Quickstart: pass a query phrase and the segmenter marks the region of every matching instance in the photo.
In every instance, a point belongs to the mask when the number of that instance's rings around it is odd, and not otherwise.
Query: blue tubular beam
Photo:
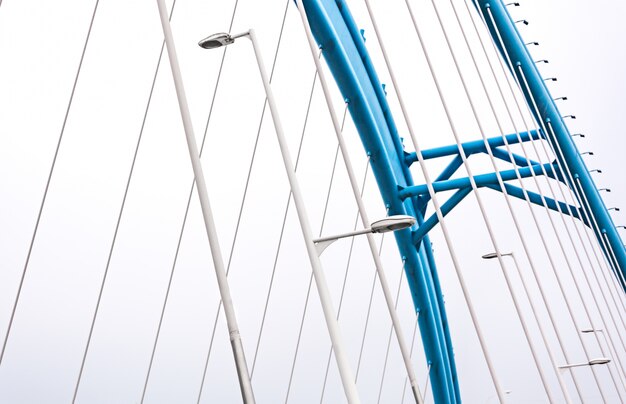
[[[513,73],[519,81],[528,104],[532,106],[536,103],[538,109],[532,108],[535,118],[546,127],[549,122],[553,133],[547,133],[551,141],[559,145],[563,155],[558,156],[559,164],[563,167],[568,167],[574,178],[574,182],[568,185],[575,189],[588,200],[588,204],[583,200],[578,201],[589,216],[595,218],[601,232],[605,234],[617,261],[613,260],[612,254],[605,250],[608,260],[614,263],[616,268],[626,277],[626,250],[623,242],[590,175],[552,98],[538,70],[502,1],[498,0],[473,0],[476,7],[480,8],[486,17],[486,23],[491,34],[500,51],[504,56],[508,55],[514,67]],[[602,246],[602,236],[592,227]],[[493,22],[489,16],[488,9],[493,17]],[[520,67],[523,72],[523,78],[519,71]],[[620,280],[621,285],[626,288],[625,284]],[[524,81],[524,77],[528,84],[528,89]]]
[[[456,155],[455,157],[441,173],[435,181],[440,181],[449,179],[463,163],[463,161],[460,155]],[[428,194],[418,196],[418,208],[423,217],[425,213],[427,205],[430,200],[430,195]]]
[[[440,174],[435,181],[440,181],[449,179],[463,163],[463,158],[459,155],[458,154]]]
[[[389,210],[389,215],[406,214],[416,217],[419,223],[424,221],[417,207],[416,198],[400,199],[398,195],[398,187],[412,187],[413,180],[405,160],[405,153],[382,88],[364,44],[362,37],[344,1],[340,0],[303,0],[314,36],[323,51],[324,57],[344,98],[349,100],[348,108],[365,149],[369,153],[371,166],[383,199]],[[430,377],[433,394],[437,403],[460,403],[460,394],[447,319],[437,273],[432,254],[430,241],[426,238],[419,249],[414,246],[410,228],[395,232],[395,237],[401,255],[404,259],[406,275],[416,310],[419,314],[418,321],[426,358],[431,364]]]
[[[432,149],[428,149],[421,152],[424,159],[429,159],[459,154],[458,145],[450,145]],[[487,153],[484,140],[477,140],[463,143],[461,145],[467,155],[477,153]],[[488,138],[487,141],[491,149],[505,145],[502,135],[496,137]],[[523,142],[528,141],[532,138],[536,140],[541,138],[540,134],[533,130],[529,132],[521,132],[520,136]],[[505,136],[509,145],[520,143],[517,134],[510,134]],[[410,165],[418,160],[415,152],[411,153],[408,153],[405,158],[408,165]]]
[[[459,190],[446,201],[441,207],[441,212],[444,217],[455,207],[468,195],[473,191],[470,187],[466,187]],[[436,214],[432,214],[429,218],[420,225],[413,233],[413,241],[416,246],[419,246],[419,244],[427,233],[439,222],[439,220]]]
[[[581,219],[579,208],[560,201],[558,203],[562,213],[570,215],[578,219]],[[508,194],[519,199],[526,199],[523,191],[521,188],[508,184],[504,184]],[[532,203],[537,205],[544,206],[541,195],[531,191],[526,191],[528,195],[528,200]],[[558,212],[557,202],[553,199],[544,196],[547,208]],[[486,187],[499,191],[501,191],[499,185],[495,184],[490,185],[486,185]],[[587,224],[587,221],[583,219],[583,223]]]
[[[431,183],[435,192],[439,192],[470,187],[471,187],[470,177],[461,178],[436,182]],[[520,168],[518,171],[521,178],[526,178],[532,176],[533,172],[536,175],[542,175],[542,165],[545,170],[547,175],[553,178],[554,172],[552,164],[546,162],[546,164]],[[407,187],[399,191],[399,197],[404,199],[428,193],[427,185],[419,185]],[[498,184],[498,179],[496,173],[479,174],[473,177],[478,188],[494,184]],[[514,169],[499,172],[503,181],[507,181],[517,179],[517,175]]]
[[[460,189],[445,202],[441,207],[441,211],[444,217],[466,197],[472,190],[470,186]],[[413,240],[416,245],[420,243],[426,234],[440,222],[436,214],[432,214],[428,219],[421,224],[413,233]],[[578,208],[559,201],[558,204],[563,213],[570,215],[578,219],[582,219]],[[521,188],[505,183],[504,186],[509,195],[520,199],[525,200],[524,192]],[[526,191],[528,195],[528,200],[532,203],[540,206],[544,206],[541,195],[530,191]],[[544,196],[546,205],[549,209],[559,212],[556,200]],[[502,192],[498,183],[493,184],[486,184],[485,187]],[[583,223],[587,223],[583,217]]]
[[[528,163],[529,160],[531,165],[535,165],[539,164],[538,162],[531,160],[525,158],[527,157],[523,157],[514,153],[509,154],[508,152],[498,148],[492,150],[494,157],[504,161],[511,162],[518,166],[523,167],[530,165]]]

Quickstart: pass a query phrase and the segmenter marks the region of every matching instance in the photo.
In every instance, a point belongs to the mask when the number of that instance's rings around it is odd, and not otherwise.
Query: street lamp
[[[245,32],[233,35],[226,33],[219,33],[211,35],[200,41],[198,45],[205,49],[213,49],[233,44],[238,37],[247,37],[251,41],[267,100],[288,179],[302,232],[323,311],[324,316],[334,352],[344,391],[349,404],[360,402],[349,360],[341,335],[335,309],[332,304],[329,290],[316,247],[299,183],[297,178],[272,90],[262,57],[257,42],[254,29]]]
[[[315,244],[319,256],[332,243],[340,239],[370,233],[383,233],[400,230],[413,226],[417,222],[414,217],[406,215],[395,215],[371,223],[369,228],[354,231],[337,235],[323,237],[312,240]]]
[[[611,207],[606,210],[608,211],[614,210],[616,211],[620,211],[620,208],[618,207]]]
[[[179,107],[185,134],[196,187],[201,207],[203,218],[208,239],[219,291],[225,314],[231,347],[233,354],[242,397],[245,404],[254,404],[255,400],[240,333],[236,317],[218,237],[213,213],[210,204],[207,188],[201,163],[185,91],[166,5],[164,0],[157,0],[158,9],[175,87]]]
[[[532,314],[538,326],[540,334],[546,348],[551,363],[555,370],[559,386],[563,394],[566,403],[571,404],[572,402],[561,373],[557,371],[558,367],[553,353],[547,341],[546,333],[539,319],[537,312],[537,308],[531,297],[524,277],[521,272],[520,268],[514,253],[512,252],[504,253],[495,252],[482,255],[482,258],[487,260],[501,257],[510,256],[514,263],[515,268],[520,279],[526,296],[530,304]],[[542,369],[535,351],[534,345],[529,337],[525,321],[518,306],[517,299],[513,290],[509,282],[505,268],[502,265],[502,271],[513,300],[515,308],[527,338],[531,352],[550,402],[554,402]]]
[[[593,156],[594,154],[594,152],[590,151],[586,151],[579,154],[582,156],[583,155],[588,155]]]
[[[559,369],[565,369],[577,367],[590,366],[607,364],[611,362],[612,361],[608,358],[598,358],[590,360],[587,362],[572,364],[568,364],[560,366],[559,365]]]
[[[226,33],[217,33],[199,41],[198,45],[205,49],[213,49],[229,45],[234,43],[235,39],[246,36],[249,36],[249,32],[245,32],[233,35]]]
[[[596,172],[601,174],[602,172],[602,170],[598,169],[593,169],[588,172],[591,173]]]
[[[591,327],[593,328],[582,329],[579,331],[583,334],[588,334],[592,333],[596,338],[602,354],[605,354],[597,334],[601,334],[608,349],[608,353],[612,356],[617,358],[617,364],[613,363],[616,365],[618,375],[623,385],[626,386],[626,382],[623,376],[624,371],[621,365],[619,358],[615,352],[612,348],[613,342],[611,338],[611,343],[609,343],[610,336],[607,336],[603,329],[599,328],[595,328]]]

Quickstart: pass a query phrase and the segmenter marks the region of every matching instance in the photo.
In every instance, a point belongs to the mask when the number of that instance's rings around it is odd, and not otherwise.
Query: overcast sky
[[[66,402],[71,399],[139,135],[141,141],[78,396],[79,403],[139,402],[193,179],[168,63],[161,65],[145,122],[144,117],[163,39],[155,1],[101,0],[65,127],[64,119],[94,5],[93,1],[2,1],[0,13],[0,336],[5,333],[59,135],[63,138],[0,373],[0,402]],[[253,381],[258,402],[284,402],[310,275],[293,206],[288,211],[280,255],[275,258],[289,191],[270,119],[259,125],[264,96],[250,45],[244,41],[227,51],[219,87],[215,90],[222,51],[202,51],[196,44],[201,37],[228,29],[234,2],[178,0],[172,23],[196,134],[200,144],[211,111],[203,163],[225,259],[232,257],[230,281],[249,366],[256,360]],[[596,153],[585,158],[590,169],[602,169],[595,182],[614,191],[604,195],[607,206],[626,207],[626,183],[621,166],[626,143],[623,131],[626,49],[626,4],[613,1],[526,0],[512,10],[514,18],[531,22],[519,28],[525,40],[541,43],[531,49],[534,58],[550,60],[539,68],[544,76],[559,78],[549,84],[552,95],[569,97],[558,106],[563,114],[577,115],[568,127],[587,136],[576,140],[579,149]],[[217,287],[195,192],[176,262],[172,287],[145,402],[196,402],[218,302]],[[497,263],[481,261],[480,256],[493,250],[474,198],[469,196],[447,219],[501,381],[513,403],[546,402]],[[365,403],[377,401],[390,324],[379,286],[375,285],[367,335],[363,337],[374,272],[366,242],[357,238],[349,260],[350,241],[339,242],[324,253],[323,260],[335,307],[339,305],[345,271],[349,269],[340,323],[353,369],[358,366],[361,344],[365,342],[357,386]],[[293,156],[298,151],[315,71],[294,2],[240,0],[232,31],[256,28],[268,69],[272,62],[286,4],[288,9],[273,85]],[[326,235],[354,228],[356,209],[341,157],[338,163],[322,231],[322,219],[336,152],[336,140],[319,84],[313,93],[298,170],[313,228]],[[422,148],[455,143],[402,1],[372,0]],[[431,234],[446,300],[462,392],[467,403],[495,402],[495,394],[439,227]],[[312,290],[289,402],[319,402],[330,345],[315,289]],[[412,1],[462,141],[481,139],[428,0]],[[528,238],[572,360],[585,360],[551,271],[548,257],[524,203],[514,203]],[[223,318],[218,323],[203,392],[203,402],[234,402],[240,398]],[[387,83],[391,107],[408,151],[413,149],[363,1],[350,0],[349,5],[359,26],[364,28],[368,46],[382,82]],[[502,249],[516,252],[525,270],[529,267],[501,194],[481,190]],[[498,135],[447,1],[438,1],[476,99],[489,136]],[[405,374],[396,344],[393,338],[380,402],[400,403]],[[347,120],[344,132],[359,181],[366,175],[366,157],[353,124]],[[400,283],[401,262],[392,238],[385,239],[381,253],[393,292]],[[407,340],[411,340],[415,318],[408,288],[402,279],[398,308]],[[371,220],[386,213],[370,172],[363,193]],[[574,289],[545,213],[537,208],[556,262],[570,292]],[[235,229],[257,132],[260,136],[241,225],[233,248]],[[333,360],[324,402],[340,402],[344,397]],[[420,383],[425,384],[427,370],[418,332],[413,360]],[[587,401],[599,400],[588,369],[577,370]],[[259,350],[255,353],[273,267],[277,269]],[[471,162],[477,173],[493,170],[486,158]],[[343,116],[342,96],[332,88],[337,115]],[[626,224],[625,211],[613,213],[616,224]],[[448,161],[430,163],[431,177]],[[580,301],[572,294],[575,313],[582,313]],[[594,340],[588,340],[592,354],[600,356]],[[540,343],[536,325],[531,325],[531,337]],[[555,374],[549,370],[552,389],[558,390]],[[608,397],[616,397],[610,383],[605,385]],[[417,183],[423,181],[420,171],[412,168]],[[604,381],[609,380],[607,369],[598,369]],[[542,366],[550,367],[542,348]],[[533,299],[540,302],[533,283]],[[512,122],[504,130],[512,134]]]

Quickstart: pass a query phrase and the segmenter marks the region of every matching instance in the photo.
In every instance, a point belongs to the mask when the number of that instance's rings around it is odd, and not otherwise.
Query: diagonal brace
[[[440,181],[436,181],[432,183],[433,188],[435,192],[440,192],[471,187],[470,177],[463,177],[463,178]],[[555,171],[551,163],[547,163],[542,165],[533,165],[529,167],[524,167],[517,170],[521,178],[525,178],[533,175],[543,175],[543,170],[551,179],[556,177]],[[429,192],[426,184],[423,184],[399,189],[398,196],[403,200],[410,197],[418,196]],[[498,178],[496,173],[489,173],[473,176],[477,187],[484,187],[491,184],[498,184]],[[516,170],[507,170],[499,172],[503,181],[507,181],[517,179],[517,175]]]
[[[540,194],[526,190],[528,198],[524,197],[524,190],[516,186],[508,184],[504,184],[507,194],[517,198],[525,200],[528,199],[532,203],[541,206],[545,206],[551,210],[565,214],[581,220],[580,208],[560,201],[558,202],[551,198],[544,196],[545,205]],[[496,184],[488,185],[486,187],[499,191],[501,191],[500,185]],[[584,224],[588,226],[588,221],[583,217],[582,219]]]
[[[487,143],[492,150],[505,144],[504,137],[509,145],[519,143],[519,138],[524,142],[531,140],[543,139],[542,135],[537,130],[533,130],[529,132],[521,132],[518,139],[518,134],[511,134],[504,136],[499,136],[488,138]],[[457,144],[424,150],[423,149],[422,154],[424,160],[458,154],[459,150]],[[462,143],[461,146],[466,155],[478,153],[486,153],[487,151],[484,140],[478,140]],[[418,160],[415,152],[405,154],[405,160],[408,167]]]

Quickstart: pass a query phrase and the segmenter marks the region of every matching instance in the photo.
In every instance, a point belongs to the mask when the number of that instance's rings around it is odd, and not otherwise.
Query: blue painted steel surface
[[[444,217],[465,198],[473,190],[468,186],[461,188],[446,201],[441,207],[441,211]],[[436,214],[432,214],[428,219],[423,222],[413,234],[414,243],[418,245],[426,234],[440,222]],[[559,211],[557,207],[557,202],[562,212],[568,215],[570,210],[572,216],[580,220],[581,216],[577,207],[569,205],[560,201],[556,202],[553,198],[544,197],[546,206],[550,209],[555,211]],[[521,199],[526,200],[524,192],[521,188],[505,183],[504,187],[509,195]],[[540,195],[531,191],[526,191],[530,202],[544,207],[544,203]],[[498,183],[486,184],[483,186],[498,191],[502,191]],[[587,224],[586,220],[583,219],[584,223]]]
[[[578,201],[587,214],[594,217],[600,228],[600,232],[604,233],[615,255],[616,263],[611,254],[603,248],[608,260],[614,263],[615,269],[621,271],[626,277],[626,250],[622,241],[587,168],[577,148],[545,83],[516,28],[514,23],[501,0],[473,0],[476,7],[480,8],[486,17],[486,22],[491,34],[501,53],[510,57],[511,62],[515,67],[513,73],[519,80],[527,102],[532,106],[534,101],[537,106],[538,111],[532,108],[536,119],[546,128],[549,122],[553,130],[546,134],[552,142],[558,144],[563,154],[558,153],[557,158],[561,166],[569,168],[574,178],[574,183],[568,180],[569,186],[584,194],[588,202],[582,199]],[[524,76],[528,83],[529,92],[524,83],[524,79],[518,70],[518,65],[522,69]],[[495,25],[488,16],[487,9],[491,11]],[[594,227],[594,231],[602,244],[602,237]]]
[[[416,198],[399,199],[399,187],[409,187],[414,184],[405,159],[405,153],[382,88],[365,46],[363,39],[344,1],[338,0],[304,0],[303,3],[314,35],[343,96],[348,102],[348,108],[366,151],[371,156],[370,162],[382,196],[391,214],[408,214],[416,217],[420,224],[424,219],[417,208]],[[441,290],[430,242],[427,236],[419,249],[414,246],[411,229],[394,232],[401,255],[405,260],[405,271],[416,310],[419,314],[419,327],[427,360],[431,363],[430,380],[435,401],[439,403],[460,403],[460,394],[449,329]]]
[[[458,146],[456,144],[423,150],[422,155],[425,160],[435,158],[459,154]],[[467,156],[477,153],[485,153],[487,152],[484,140],[476,140],[460,144]],[[487,139],[488,144],[492,150],[505,144],[502,136],[498,136]],[[522,141],[529,141],[531,138],[536,140],[541,138],[537,131],[533,130],[529,132],[521,132],[520,137]],[[510,134],[505,136],[507,143],[511,145],[519,143],[519,140],[517,134]],[[407,153],[405,159],[409,165],[417,161],[416,152]]]
[[[435,192],[439,192],[470,187],[471,183],[469,177],[465,177],[455,179],[433,182],[432,185]],[[547,163],[542,165],[535,165],[518,169],[519,174],[521,178],[531,177],[533,174],[542,176],[544,168],[548,177],[553,178],[556,174],[551,163]],[[404,187],[398,194],[401,199],[408,198],[429,193],[426,184]],[[496,173],[487,173],[473,176],[477,187],[485,187],[492,184],[498,184],[498,178]],[[517,174],[515,170],[499,171],[503,181],[508,181],[517,179]]]

